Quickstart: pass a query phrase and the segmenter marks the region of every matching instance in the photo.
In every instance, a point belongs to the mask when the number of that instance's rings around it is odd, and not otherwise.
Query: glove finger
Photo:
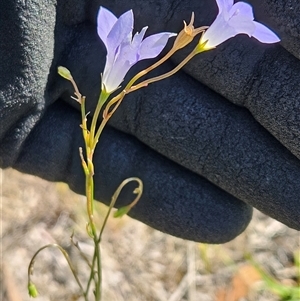
[[[300,162],[253,118],[246,109],[231,104],[221,97],[183,73],[150,86],[143,90],[137,91],[124,100],[121,106],[112,119],[111,123],[114,127],[132,134],[155,150],[196,173],[203,176],[236,197],[253,206],[293,228],[300,229],[299,217],[300,213],[299,199],[300,189]]]
[[[246,107],[260,124],[265,128],[295,155],[300,159],[300,90],[297,75],[300,71],[300,62],[293,56],[280,46],[266,46],[262,45],[243,37],[237,37],[225,45],[209,53],[205,53],[195,58],[193,62],[186,67],[185,71],[214,90],[235,104]]]
[[[252,211],[250,207],[202,178],[153,151],[129,135],[107,128],[104,132],[95,155],[95,186],[96,198],[107,204],[117,187],[125,178],[135,176],[141,178],[144,183],[144,192],[139,202],[129,214],[135,218],[157,229],[182,238],[209,243],[222,243],[232,239],[243,231],[251,219]],[[80,127],[80,114],[65,103],[58,101],[47,110],[43,119],[35,128],[29,136],[14,166],[18,170],[36,175],[52,181],[66,181],[74,191],[84,194],[85,181],[78,152],[78,147],[83,145]],[[117,202],[117,206],[123,206],[133,200],[133,186],[123,192]]]

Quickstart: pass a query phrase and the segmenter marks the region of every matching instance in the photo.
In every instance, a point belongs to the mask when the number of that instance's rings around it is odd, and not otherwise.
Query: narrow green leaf
[[[116,218],[119,218],[128,213],[130,210],[131,209],[130,206],[126,206],[119,208],[114,214],[113,216]]]

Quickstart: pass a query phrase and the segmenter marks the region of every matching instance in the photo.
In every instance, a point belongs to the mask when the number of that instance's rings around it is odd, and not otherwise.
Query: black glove
[[[296,229],[300,229],[299,219],[300,211],[299,197],[300,193],[300,117],[298,71],[300,65],[296,56],[300,48],[297,40],[300,4],[294,0],[292,12],[287,5],[280,15],[272,12],[282,8],[276,0],[272,6],[260,10],[259,21],[271,26],[283,40],[282,45],[264,45],[245,36],[235,37],[214,50],[199,55],[175,76],[128,95],[104,132],[95,155],[95,180],[96,198],[107,203],[120,182],[128,177],[137,176],[145,182],[143,196],[130,215],[157,229],[183,238],[205,242],[220,243],[232,239],[244,230],[251,218],[252,206]],[[157,1],[156,6],[153,2],[137,1],[72,1],[60,0],[45,4],[30,3],[24,6],[18,0],[3,3],[0,12],[0,55],[1,59],[0,78],[0,112],[1,116],[0,137],[0,158],[2,168],[10,166],[27,173],[31,173],[52,181],[66,181],[75,192],[84,193],[84,179],[77,148],[84,145],[81,135],[79,105],[69,97],[74,93],[71,84],[57,75],[57,66],[62,65],[70,69],[83,95],[87,96],[87,110],[93,111],[100,89],[100,74],[104,67],[106,51],[96,32],[96,17],[100,4],[118,16],[130,8],[134,10],[136,31],[149,24],[148,34],[164,31],[179,32],[182,28],[182,20],[189,21],[191,12],[195,12],[197,26],[211,24],[217,13],[215,0],[197,1]],[[117,206],[128,204],[133,199],[131,186],[127,188],[117,202]],[[159,70],[161,74],[180,61],[188,50],[184,50]]]

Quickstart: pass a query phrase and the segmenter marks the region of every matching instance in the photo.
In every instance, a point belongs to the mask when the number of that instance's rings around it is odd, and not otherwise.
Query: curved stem
[[[131,177],[126,179],[118,186],[118,187],[112,197],[108,210],[101,228],[98,240],[99,244],[100,243],[104,229],[106,225],[108,219],[110,215],[111,211],[115,204],[123,188],[130,182],[136,181],[140,185],[134,191],[135,194],[137,190],[137,196],[132,203],[129,204],[130,208],[131,208],[137,203],[141,196],[143,191],[143,183],[139,178],[135,177]]]
[[[88,258],[82,251],[77,240],[75,243],[74,238],[74,232],[73,232],[70,238],[70,240],[74,247],[78,249],[76,250],[78,250],[80,255],[82,258],[87,264],[91,269],[92,266]]]
[[[77,283],[80,288],[83,295],[86,301],[88,301],[87,295],[85,293],[82,285],[78,277],[71,261],[68,254],[60,245],[56,244],[47,244],[38,250],[33,256],[29,264],[28,271],[28,283],[32,282],[31,281],[31,276],[33,273],[34,265],[36,256],[43,250],[50,247],[54,247],[56,248],[62,253],[66,260]]]

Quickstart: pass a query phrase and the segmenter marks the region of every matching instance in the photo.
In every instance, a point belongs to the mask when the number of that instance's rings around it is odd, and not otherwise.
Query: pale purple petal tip
[[[265,26],[259,23],[254,21],[255,27],[256,27],[254,33],[251,35],[259,41],[263,43],[275,43],[280,41],[280,39],[275,33]]]
[[[230,8],[229,13],[230,16],[233,17],[238,15],[248,19],[250,21],[254,20],[253,8],[252,7],[250,4],[243,2],[237,2]]]
[[[97,18],[97,31],[100,38],[106,46],[106,41],[107,37],[113,26],[117,21],[117,17],[112,13],[110,11],[103,7],[100,7]]]
[[[223,10],[228,12],[233,5],[234,4],[234,0],[216,0],[218,6],[219,12],[220,14]]]
[[[133,23],[133,14],[132,10],[129,10],[121,15],[116,22],[109,33],[107,39],[108,46],[108,50],[110,50],[114,51],[118,45],[119,45],[126,40],[130,41],[132,37]]]
[[[140,33],[136,33],[133,38],[132,42],[132,46],[135,50],[138,46],[139,48],[141,44],[147,29],[148,29],[148,26],[147,26],[143,28],[142,29]]]

